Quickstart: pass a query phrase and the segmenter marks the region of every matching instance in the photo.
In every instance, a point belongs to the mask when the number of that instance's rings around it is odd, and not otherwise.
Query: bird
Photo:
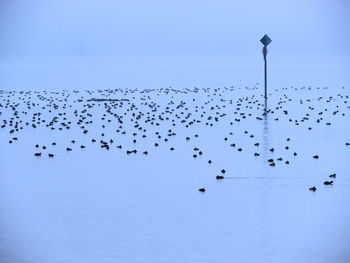
[[[324,185],[332,185],[333,183],[333,181],[326,181],[325,180]]]
[[[216,175],[216,179],[219,180],[224,179],[224,176],[222,176],[218,175],[217,177]]]
[[[313,158],[315,159],[319,159],[319,156],[318,155],[314,155]]]
[[[205,192],[207,190],[204,188],[200,188],[199,191],[201,192]]]
[[[328,176],[331,178],[336,178],[336,174],[335,173]]]
[[[309,189],[309,190],[314,192],[318,189],[314,186],[310,188]]]

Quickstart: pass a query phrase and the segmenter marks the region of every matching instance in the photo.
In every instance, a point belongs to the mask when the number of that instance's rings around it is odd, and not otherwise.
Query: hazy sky
[[[273,40],[269,47],[269,82],[271,87],[294,85],[339,85],[350,86],[350,78],[348,74],[350,67],[350,21],[349,16],[350,4],[348,0],[180,0],[173,1],[155,0],[0,0],[0,82],[2,89],[56,89],[82,87],[92,89],[99,87],[113,88],[118,87],[139,87],[148,88],[173,86],[186,88],[195,86],[204,87],[250,84],[262,81],[262,59],[260,39],[266,32]]]
[[[273,49],[276,54],[350,54],[350,21],[349,17],[350,5],[346,0],[217,0],[179,0],[175,1],[153,0],[125,0],[1,0],[1,55],[72,55],[140,54],[151,55],[184,54],[245,54],[256,52],[258,41],[264,33],[268,33],[273,40]]]

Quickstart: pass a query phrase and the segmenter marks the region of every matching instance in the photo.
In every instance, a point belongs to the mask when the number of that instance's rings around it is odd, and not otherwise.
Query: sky
[[[348,13],[350,4],[343,0],[284,0],[280,1],[226,0],[209,1],[205,0],[189,0],[169,1],[153,0],[147,1],[133,0],[129,1],[95,0],[15,0],[11,1],[1,0],[2,54],[21,55],[69,55],[73,54],[86,55],[126,54],[155,55],[182,54],[229,54],[254,52],[259,40],[263,34],[268,33],[274,41],[274,52],[290,54],[346,54],[350,53],[349,42],[350,38]]]
[[[124,1],[106,0],[0,0],[0,80],[10,87],[24,84],[14,82],[14,70],[25,79],[23,67],[34,69],[40,67],[47,69],[58,66],[58,61],[64,58],[74,58],[74,62],[61,62],[60,67],[70,67],[74,64],[83,65],[93,71],[95,66],[107,68],[116,68],[123,69],[153,67],[154,71],[147,76],[155,75],[165,68],[170,70],[159,74],[166,77],[162,80],[157,77],[143,81],[160,85],[182,84],[187,85],[206,84],[223,85],[219,80],[229,80],[229,75],[219,75],[224,71],[219,71],[219,67],[237,67],[241,66],[260,67],[262,44],[258,41],[266,32],[273,40],[269,47],[269,57],[271,66],[280,69],[284,67],[326,66],[338,74],[332,79],[340,79],[338,72],[348,70],[350,55],[350,36],[348,12],[350,5],[347,0],[267,0],[263,1],[251,0],[179,0],[175,1],[153,0],[146,1],[136,0]],[[214,73],[217,82],[204,80],[200,82],[201,76],[208,75],[208,72],[193,72],[198,67],[214,67],[220,74]],[[124,80],[117,83],[132,85],[140,84]],[[140,74],[136,71],[118,74],[121,75]],[[179,74],[178,68],[189,73]],[[36,72],[33,76],[28,82],[33,82]],[[109,75],[102,78],[112,80]]]

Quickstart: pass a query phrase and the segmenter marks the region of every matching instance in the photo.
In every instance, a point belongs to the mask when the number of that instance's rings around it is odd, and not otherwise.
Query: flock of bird
[[[161,89],[118,89],[71,91],[66,90],[53,92],[45,91],[0,91],[0,132],[10,135],[8,143],[12,144],[19,140],[23,129],[47,129],[45,136],[50,137],[50,132],[63,132],[66,139],[68,130],[78,129],[82,136],[89,138],[90,143],[99,145],[101,149],[108,150],[115,149],[124,150],[126,155],[132,155],[137,154],[148,155],[161,144],[170,143],[174,137],[178,136],[178,127],[184,128],[189,133],[182,138],[184,143],[200,138],[200,130],[204,127],[213,128],[224,121],[229,127],[235,127],[236,123],[243,123],[249,119],[263,123],[268,115],[274,121],[285,121],[292,125],[304,127],[303,123],[331,125],[331,116],[345,116],[347,112],[339,109],[340,102],[347,106],[349,96],[339,93],[334,96],[305,99],[296,102],[306,108],[305,115],[299,118],[291,118],[287,106],[292,100],[285,93],[278,99],[274,108],[267,108],[262,98],[252,93],[258,89],[256,84],[252,88],[242,87],[253,94],[233,99],[234,87],[212,89],[208,88],[180,89],[169,88]],[[91,145],[78,143],[79,138],[67,139],[66,145],[58,145],[54,140],[48,145],[33,144],[33,155],[38,158],[43,157],[54,158],[56,154],[54,150],[58,147],[64,147],[67,152],[73,151],[77,148],[84,149]],[[233,141],[234,135],[233,131],[227,131],[227,136],[222,138],[228,147],[235,149],[239,152],[244,151],[244,146],[238,141]],[[314,114],[315,108],[307,105],[312,101],[322,103],[335,103],[333,111],[327,108]],[[291,161],[281,156],[277,158],[270,158],[266,160],[266,164],[271,167],[283,164],[288,166]],[[197,146],[193,148],[192,158],[202,158],[208,154]],[[293,150],[288,143],[293,139],[291,135],[285,141],[284,151],[292,152],[293,156],[298,157],[298,152]],[[256,150],[250,154],[255,158],[259,158],[261,154],[258,149],[264,142],[252,142]],[[220,168],[215,180],[224,180],[226,172],[225,168]],[[295,88],[291,86],[290,90],[299,90],[322,89],[309,87]],[[244,135],[254,140],[254,134],[244,129]],[[145,141],[152,142],[153,146],[149,149],[144,149]],[[113,129],[114,135],[108,137],[106,130]],[[177,145],[171,145],[168,151],[175,151]],[[269,147],[269,153],[275,153],[276,147]],[[323,185],[332,185],[334,181],[325,181]],[[213,159],[206,159],[209,165],[213,164]],[[334,180],[337,174],[332,173],[329,177]],[[318,189],[314,186],[308,189],[315,192]],[[319,159],[320,155],[316,154],[310,158]],[[350,142],[344,142],[345,146],[350,146]],[[207,190],[203,187],[199,191],[204,192]],[[312,130],[313,126],[309,126],[306,130]],[[276,113],[280,113],[279,117],[275,117]],[[193,126],[197,132],[193,132]],[[344,108],[349,110],[350,106]]]

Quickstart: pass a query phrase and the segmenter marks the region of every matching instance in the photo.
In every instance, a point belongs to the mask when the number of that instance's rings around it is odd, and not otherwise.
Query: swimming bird
[[[325,180],[324,185],[332,185],[333,183],[333,181],[326,181]]]

